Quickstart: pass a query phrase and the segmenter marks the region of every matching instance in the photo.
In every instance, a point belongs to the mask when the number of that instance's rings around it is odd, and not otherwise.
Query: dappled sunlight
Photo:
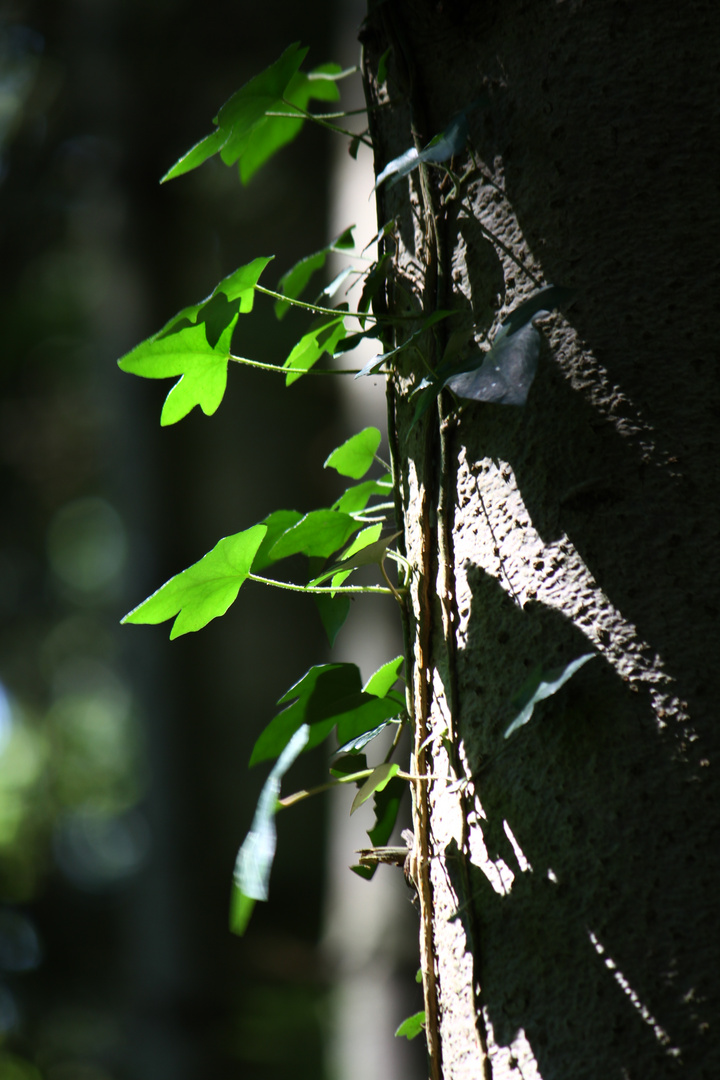
[[[672,1046],[672,1040],[669,1034],[659,1023],[639,997],[613,959],[607,954],[607,950],[592,931],[588,929],[588,936],[593,947],[605,966],[643,1020],[651,1029],[657,1040],[670,1056],[679,1057],[681,1052],[679,1048]]]

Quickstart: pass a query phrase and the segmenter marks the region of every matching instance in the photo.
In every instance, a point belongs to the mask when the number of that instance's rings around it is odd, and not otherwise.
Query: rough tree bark
[[[372,4],[363,34],[366,85],[371,111],[377,171],[414,142],[420,147],[486,91],[490,105],[469,112],[470,149],[453,162],[457,172],[475,164],[457,199],[439,168],[378,188],[379,221],[398,220],[386,302],[393,311],[455,309],[469,349],[485,343],[509,309],[543,282],[573,287],[577,300],[545,322],[539,370],[525,407],[465,402],[459,412],[447,392],[413,429],[411,391],[422,375],[416,353],[405,350],[389,383],[389,413],[401,490],[398,508],[408,558],[415,568],[408,625],[418,774],[414,847],[432,1077],[653,1080],[718,1076],[718,738],[710,679],[717,648],[719,497],[715,303],[719,287],[717,166],[720,12],[708,3],[638,5],[580,0],[484,2],[390,0]],[[506,742],[512,698],[535,665],[562,666],[590,650],[598,654]],[[436,365],[451,332],[441,324],[422,344],[430,366]],[[389,49],[387,83],[378,80],[379,59]]]

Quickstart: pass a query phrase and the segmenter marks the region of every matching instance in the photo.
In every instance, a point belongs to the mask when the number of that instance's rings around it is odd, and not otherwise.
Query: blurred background
[[[170,384],[122,375],[115,360],[184,306],[205,297],[225,274],[258,255],[276,254],[263,280],[270,286],[300,257],[315,250],[367,211],[371,180],[319,129],[307,129],[246,187],[216,159],[162,188],[157,180],[209,127],[220,104],[296,39],[311,47],[306,65],[358,62],[362,5],[322,0],[312,5],[189,0],[0,0],[0,737],[0,1080],[193,1080],[210,1077],[343,1079],[422,1076],[423,1047],[392,1038],[397,1023],[423,1006],[416,982],[418,926],[401,873],[383,867],[369,885],[346,870],[372,821],[366,817],[347,835],[348,802],[308,801],[279,818],[279,846],[268,905],[259,905],[242,941],[226,929],[231,873],[267,769],[246,770],[252,744],[283,694],[309,667],[331,655],[311,602],[248,584],[225,618],[169,644],[168,627],[119,627],[119,618],[170,576],[194,562],[220,539],[283,507],[305,510],[328,504],[342,489],[321,466],[331,449],[368,422],[382,423],[382,386],[352,400],[330,379],[304,379],[286,391],[281,378],[232,369],[226,398],[212,419],[195,411],[175,427],[160,429],[159,411]],[[392,604],[375,600],[369,610],[359,601],[332,657],[359,662],[364,678],[401,649]],[[281,324],[260,300],[238,351],[267,362],[282,363],[304,324],[291,313]],[[289,777],[291,788],[327,777],[327,748],[303,757]],[[362,102],[359,77],[344,104]]]

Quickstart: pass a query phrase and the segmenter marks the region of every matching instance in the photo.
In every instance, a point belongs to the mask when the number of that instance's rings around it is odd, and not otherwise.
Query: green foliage
[[[400,770],[400,765],[396,762],[383,762],[374,769],[355,797],[351,807],[351,815],[356,810],[374,794],[383,790],[389,782]]]
[[[213,619],[224,614],[236,598],[241,587],[249,575],[251,566],[266,532],[266,526],[258,524],[240,533],[220,540],[211,551],[196,563],[171,579],[123,618],[122,623],[158,624],[177,615],[170,634],[171,640],[185,633],[199,630]]]
[[[269,724],[256,741],[250,760],[250,765],[279,756],[295,733],[304,723],[311,726],[307,744],[308,749],[320,744],[336,727],[338,742],[343,744],[377,728],[380,724],[398,716],[404,709],[404,700],[383,683],[378,694],[369,689],[372,682],[362,689],[360,672],[356,665],[349,663],[332,663],[314,666],[278,700],[278,705],[287,705]]]
[[[172,179],[196,168],[218,152],[226,165],[239,164],[239,174],[243,183],[247,183],[257,170],[278,150],[298,135],[304,123],[304,114],[311,100],[336,101],[339,96],[336,81],[342,73],[339,65],[326,65],[306,74],[298,71],[308,51],[296,43],[287,48],[279,59],[237,91],[222,107],[213,122],[217,130],[208,135],[183,156],[163,177],[161,183]],[[292,114],[282,116],[272,115],[278,113]]]
[[[166,397],[161,417],[162,426],[174,424],[189,413],[198,404],[206,415],[213,415],[225,394],[231,339],[240,314],[248,314],[252,311],[256,285],[262,272],[273,257],[263,257],[241,267],[220,282],[206,300],[197,305],[184,308],[157,333],[137,346],[117,362],[123,371],[149,378],[181,377]]]
[[[398,1028],[395,1033],[395,1037],[405,1037],[410,1040],[418,1036],[424,1028],[426,1023],[426,1015],[425,1011],[420,1011],[405,1020]]]
[[[435,371],[428,364],[426,343],[440,321],[458,318],[452,310],[430,310],[392,318],[378,301],[394,268],[395,220],[379,229],[380,256],[370,264],[355,254],[351,226],[329,245],[303,258],[282,275],[276,292],[258,283],[272,256],[257,258],[225,277],[203,302],[184,308],[160,330],[120,359],[120,369],[149,379],[176,378],[163,406],[161,425],[176,424],[197,405],[207,416],[215,413],[226,391],[230,361],[283,374],[288,387],[305,375],[387,373],[402,351],[407,367],[415,371],[415,424],[443,390],[467,400],[523,405],[535,373],[541,338],[533,320],[570,299],[570,290],[546,285],[513,310],[497,332],[488,351],[475,350],[460,357],[449,347]],[[199,629],[228,610],[247,579],[313,596],[331,644],[348,614],[351,593],[381,593],[404,603],[411,570],[391,547],[399,534],[394,528],[393,478],[386,468],[371,476],[382,434],[369,426],[332,451],[324,465],[355,481],[329,507],[310,510],[278,509],[250,527],[222,539],[203,558],[175,576],[125,616],[123,622],[156,624],[174,618],[170,638]],[[251,829],[239,851],[235,869],[231,909],[231,929],[243,934],[256,901],[266,899],[276,842],[275,811],[311,793],[300,792],[279,801],[281,779],[299,755],[335,733],[341,755],[331,768],[329,785],[358,784],[351,812],[372,798],[375,824],[367,831],[373,846],[385,846],[391,836],[408,779],[395,758],[405,712],[404,694],[395,689],[403,659],[400,655],[384,664],[363,686],[356,664],[326,662],[312,667],[278,700],[279,711],[256,739],[249,764],[277,759],[261,792]],[[231,97],[213,120],[214,130],[192,148],[163,176],[163,181],[183,175],[218,153],[225,165],[237,165],[244,184],[310,120],[351,135],[331,122],[344,114],[311,114],[310,103],[338,101],[338,81],[347,73],[331,63],[305,73],[301,68],[308,50],[296,43]],[[312,318],[283,363],[270,364],[231,352],[241,315],[252,314],[256,291],[273,297],[275,317],[282,319],[290,305],[304,309]],[[376,182],[393,184],[419,167],[439,165],[454,181],[445,201],[457,198],[462,181],[445,164],[467,150],[469,111],[486,103],[484,98],[470,104],[420,151],[413,147],[386,165]],[[591,657],[585,655],[563,669],[539,675],[524,692],[506,738],[529,720],[536,702],[554,693]],[[382,351],[357,371],[317,366],[322,357],[342,359],[368,338],[380,340]],[[349,260],[313,304],[302,299],[315,275],[323,271],[331,253]],[[308,559],[303,582],[260,576],[262,572],[294,556]],[[384,760],[369,765],[364,751],[392,726],[395,736]],[[375,564],[388,585],[344,585],[355,570]],[[344,281],[363,281],[355,311],[345,302],[329,307]],[[385,573],[386,556],[406,566],[404,581],[395,588]],[[397,1033],[413,1039],[422,1029],[426,1015],[420,1012],[400,1026]],[[388,52],[381,58],[380,82],[387,74]],[[370,878],[374,868],[353,868]],[[354,150],[366,134],[353,135]]]
[[[332,253],[342,253],[355,248],[352,233],[355,226],[350,226],[335,240],[324,248],[300,260],[288,271],[282,276],[278,285],[278,292],[290,298],[295,299],[301,297],[312,277],[324,268],[328,257]],[[274,306],[276,316],[279,320],[285,315],[291,304],[287,300],[277,299]]]
[[[339,474],[355,479],[360,479],[366,474],[373,462],[381,440],[380,431],[374,427],[367,427],[349,439],[329,455],[324,464],[324,468],[333,467]]]

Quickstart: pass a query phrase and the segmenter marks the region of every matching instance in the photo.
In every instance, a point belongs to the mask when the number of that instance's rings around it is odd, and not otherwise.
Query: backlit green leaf
[[[399,672],[404,660],[404,655],[401,654],[381,666],[369,679],[364,687],[364,691],[380,697],[385,697],[396,683],[399,677]]]
[[[122,623],[158,624],[177,615],[170,634],[171,640],[185,633],[199,630],[213,619],[224,614],[236,598],[242,585],[247,578],[254,558],[266,531],[265,524],[258,524],[240,533],[221,539],[212,550],[196,563],[172,578],[123,618]]]
[[[371,426],[351,437],[329,455],[324,464],[325,468],[332,467],[342,475],[357,479],[362,478],[372,465],[381,440],[381,435],[379,429]]]
[[[425,1011],[421,1011],[406,1019],[395,1032],[396,1037],[405,1037],[409,1040],[413,1039],[423,1031],[426,1021],[426,1015]]]
[[[270,773],[259,798],[251,829],[237,855],[234,872],[231,903],[230,928],[235,934],[243,934],[253,910],[255,902],[267,900],[269,879],[277,841],[275,819],[281,779],[303,750],[308,740],[310,731],[308,725],[303,725],[291,739]]]
[[[382,791],[392,778],[401,770],[398,762],[385,762],[375,768],[356,795],[351,807],[350,813],[353,813],[376,792]]]
[[[214,414],[224,396],[232,336],[239,316],[252,311],[256,283],[272,257],[260,257],[239,268],[220,282],[209,296],[199,304],[184,308],[157,333],[137,346],[117,362],[121,370],[147,378],[181,377],[167,395],[161,417],[162,426],[175,423],[189,413],[198,404],[206,415]]]
[[[333,505],[333,509],[350,514],[356,514],[365,510],[370,499],[374,496],[379,496],[387,499],[392,496],[392,479],[389,473],[384,477],[378,480],[365,481],[349,488],[336,501]]]
[[[332,356],[338,344],[346,334],[343,313],[339,318],[331,317],[325,317],[314,323],[313,327],[306,333],[294,347],[284,364],[284,368],[302,369],[306,371],[313,367],[324,353]],[[302,376],[301,372],[293,371],[286,375],[286,385],[290,385]]]
[[[213,122],[219,130],[195,146],[166,173],[161,182],[174,178],[196,167],[219,150],[225,164],[235,163],[247,147],[247,137],[253,128],[282,97],[298,70],[308,50],[295,43],[286,49],[279,59],[247,83],[230,98],[220,110]]]

